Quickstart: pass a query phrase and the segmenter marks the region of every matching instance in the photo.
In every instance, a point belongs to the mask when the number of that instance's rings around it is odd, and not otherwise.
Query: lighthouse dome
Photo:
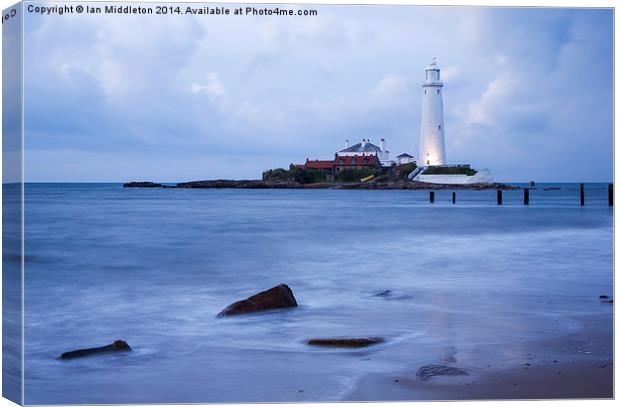
[[[426,70],[438,70],[440,69],[438,65],[436,57],[433,57],[430,63],[427,67]]]

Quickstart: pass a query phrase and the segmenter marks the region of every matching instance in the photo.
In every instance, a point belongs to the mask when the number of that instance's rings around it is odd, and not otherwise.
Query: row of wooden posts
[[[613,207],[613,184],[608,184],[608,205]],[[585,187],[582,182],[580,185],[580,206],[585,206]],[[523,188],[523,205],[529,205],[529,196],[530,188]],[[497,190],[497,204],[502,206],[503,202],[503,190]],[[435,191],[430,191],[430,203],[435,203]],[[456,192],[452,192],[452,204],[456,204]]]

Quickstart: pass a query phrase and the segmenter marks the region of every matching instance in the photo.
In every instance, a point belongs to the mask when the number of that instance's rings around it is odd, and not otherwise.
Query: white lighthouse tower
[[[434,184],[454,185],[477,184],[485,184],[494,183],[489,169],[474,169],[468,164],[446,164],[446,158],[444,132],[442,92],[443,84],[440,80],[440,70],[434,57],[432,61],[426,69],[426,79],[422,86],[423,92],[420,144],[418,167],[409,173],[408,177],[411,181]]]
[[[444,134],[443,111],[442,90],[443,84],[440,80],[440,70],[434,57],[432,61],[426,69],[426,79],[422,86],[423,92],[420,145],[419,158],[421,166],[438,165],[444,165],[446,160]]]

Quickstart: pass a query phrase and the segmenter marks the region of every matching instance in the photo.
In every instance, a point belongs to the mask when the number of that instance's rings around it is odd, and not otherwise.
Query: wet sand
[[[465,370],[469,374],[465,376],[436,376],[424,382],[416,378],[417,368],[407,369],[389,374],[373,374],[363,377],[344,399],[354,401],[399,400],[470,400],[493,399],[547,399],[570,398],[605,399],[613,398],[613,312],[606,312],[601,314],[576,318],[583,328],[572,334],[548,340],[523,344],[527,352],[521,361],[504,363],[496,357],[502,353],[495,345],[478,349],[478,355],[488,355],[487,362],[476,366],[462,364],[455,360],[448,363],[440,360],[436,363]]]

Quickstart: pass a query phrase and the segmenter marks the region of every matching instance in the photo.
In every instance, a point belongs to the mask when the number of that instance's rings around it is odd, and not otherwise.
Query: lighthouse
[[[438,165],[442,165],[446,163],[444,134],[443,111],[442,90],[443,84],[440,80],[440,70],[434,57],[432,61],[426,69],[426,79],[422,86],[423,94],[419,159],[420,166]]]
[[[423,94],[418,167],[409,173],[408,179],[412,181],[433,184],[457,185],[476,184],[485,184],[494,183],[489,169],[474,169],[468,164],[446,164],[444,132],[442,91],[443,85],[440,79],[440,70],[434,57],[432,61],[426,68],[426,78],[422,86]]]

